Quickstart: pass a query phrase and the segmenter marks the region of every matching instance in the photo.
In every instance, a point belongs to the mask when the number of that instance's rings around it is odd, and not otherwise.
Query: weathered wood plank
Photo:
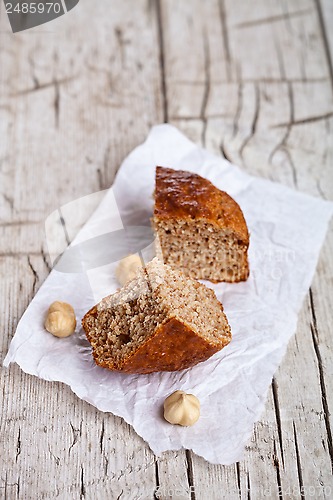
[[[164,6],[164,43],[166,84],[171,111],[170,119],[192,138],[244,167],[251,172],[319,196],[320,179],[331,179],[330,166],[331,149],[329,127],[333,109],[330,76],[322,41],[316,7],[312,1],[287,3],[267,2],[246,5],[242,2],[219,2],[223,19],[216,17],[216,2],[207,2],[201,6],[200,15],[193,19],[199,10],[195,2],[187,2],[177,12],[177,23],[184,39],[180,45],[175,35],[176,29],[173,16],[177,6],[175,2],[167,2]],[[329,424],[324,418],[318,358],[313,346],[310,326],[311,314],[308,307],[304,305],[297,332],[272,386],[263,417],[255,426],[253,438],[247,449],[246,458],[236,469],[205,467],[198,457],[192,456],[196,490],[199,499],[208,491],[220,498],[247,498],[278,497],[279,493],[300,495],[300,488],[332,487],[329,442]],[[217,74],[211,63],[211,36],[203,43],[203,35],[208,22],[212,33],[216,33],[218,23],[223,33],[224,48],[227,39],[229,73]],[[221,43],[218,50],[213,42],[221,68],[225,67],[225,54]],[[189,59],[191,80],[187,79],[188,65],[183,63]],[[323,373],[322,377],[328,387],[328,373]],[[325,304],[326,300],[319,291],[318,299]],[[189,39],[194,51],[188,54]],[[211,482],[215,485],[212,493],[210,488]],[[316,168],[320,157],[320,169]],[[294,383],[290,392],[290,380]],[[329,354],[325,358],[329,363]]]
[[[151,125],[162,120],[161,91],[156,14],[150,3],[142,0],[134,5],[128,1],[105,5],[82,2],[73,12],[53,24],[54,31],[46,34],[40,28],[33,34],[3,35],[0,59],[2,80],[0,98],[1,127],[0,158],[1,245],[0,256],[1,295],[5,300],[4,313],[1,318],[0,352],[3,359],[19,318],[48,273],[48,259],[44,237],[44,219],[54,210],[66,202],[109,186],[121,161],[130,150],[144,139]],[[151,499],[156,485],[155,457],[144,442],[120,418],[103,414],[77,398],[68,387],[55,383],[51,384],[26,375],[14,366],[8,370],[0,369],[0,377],[3,394],[1,417],[0,496],[28,498],[139,498],[142,491],[151,491]]]
[[[318,16],[319,21],[321,29],[321,34],[322,38],[327,61],[327,65],[329,72],[333,91],[333,36],[331,28],[333,21],[333,6],[331,0],[315,0]]]

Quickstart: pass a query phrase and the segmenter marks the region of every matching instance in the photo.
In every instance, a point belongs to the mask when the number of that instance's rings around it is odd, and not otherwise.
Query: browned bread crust
[[[103,300],[86,313],[82,320],[82,325],[88,339],[92,346],[92,354],[97,365],[118,372],[145,374],[160,371],[175,371],[188,368],[206,360],[229,343],[231,339],[231,332],[222,305],[217,299],[214,291],[195,281],[186,279],[181,273],[159,263],[156,271],[158,283],[154,285],[154,275],[145,273],[145,279],[152,281],[148,291],[143,287],[143,301],[139,297],[126,303],[128,291],[133,290],[139,278],[131,281],[121,290]],[[123,355],[117,356],[122,347],[118,342],[118,337],[130,336],[135,348],[127,350],[125,345]],[[161,265],[167,271],[166,282],[160,280]],[[189,291],[188,295],[182,299],[183,292],[187,286]],[[128,316],[126,322],[121,323],[124,316]],[[147,265],[154,267],[155,260]],[[204,300],[207,304],[203,304],[200,313],[200,306]],[[202,318],[198,323],[197,316]],[[112,341],[108,342],[111,335]],[[192,300],[192,304],[186,304]],[[118,346],[114,351],[114,345]],[[135,336],[139,331],[139,336]]]
[[[118,368],[112,360],[100,360],[93,350],[93,355],[96,363],[101,366],[110,370],[131,373],[145,374],[160,371],[176,371],[188,368],[206,360],[229,343],[231,337],[226,337],[224,341],[214,344],[197,335],[193,330],[180,321],[175,318],[171,318],[157,328],[154,335],[141,345],[139,349],[125,360],[122,367],[118,366]],[[83,321],[83,326],[86,331],[86,325]],[[87,331],[87,337],[90,341],[89,334]]]
[[[155,202],[154,217],[158,219],[175,219],[194,220],[203,219],[220,228],[228,228],[234,231],[239,237],[243,244],[249,245],[249,234],[243,213],[238,204],[225,192],[220,190],[209,181],[197,174],[185,171],[156,166],[156,179]]]

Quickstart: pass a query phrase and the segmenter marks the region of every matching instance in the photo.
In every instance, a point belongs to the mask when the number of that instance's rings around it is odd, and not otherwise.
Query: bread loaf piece
[[[153,224],[158,237],[159,244],[157,253],[165,263],[182,270],[189,277],[199,279],[205,279],[215,282],[238,282],[248,279],[249,271],[247,253],[249,245],[249,234],[243,214],[238,204],[226,193],[218,189],[208,180],[196,174],[190,172],[160,167],[156,167],[156,178],[155,201]]]
[[[84,316],[82,324],[93,350],[93,356],[97,364],[108,369],[130,373],[147,373],[159,371],[172,371],[185,369],[205,360],[228,344],[231,339],[231,332],[221,304],[216,297],[214,291],[199,283],[184,276],[181,272],[172,269],[155,258],[144,268],[139,269],[135,278],[127,283],[121,290],[105,298]]]

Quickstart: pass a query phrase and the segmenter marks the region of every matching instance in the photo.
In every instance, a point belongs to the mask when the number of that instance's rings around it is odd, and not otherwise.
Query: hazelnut
[[[137,270],[142,267],[142,262],[139,256],[135,254],[126,257],[119,262],[115,271],[116,278],[121,285],[122,286],[127,282],[135,277]]]
[[[44,325],[46,330],[51,333],[55,336],[61,338],[67,337],[72,334],[75,330],[76,326],[76,320],[75,313],[73,307],[69,304],[62,302],[56,301],[51,304],[48,310],[48,313]]]
[[[164,400],[164,417],[168,422],[172,424],[176,424],[184,426],[191,426],[196,423],[200,416],[200,403],[197,397],[191,394],[188,394],[180,390],[179,389]]]

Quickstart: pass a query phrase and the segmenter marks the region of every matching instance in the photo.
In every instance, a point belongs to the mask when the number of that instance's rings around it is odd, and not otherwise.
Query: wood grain
[[[332,7],[329,0],[255,0],[246,3],[239,0],[164,0],[97,2],[82,1],[72,12],[48,25],[12,36],[2,12],[0,20],[1,39],[0,124],[0,284],[2,301],[0,351],[3,360],[21,315],[51,269],[44,234],[44,219],[62,204],[109,186],[123,158],[144,139],[151,125],[164,121],[172,122],[196,142],[242,166],[247,171],[326,199],[333,199],[332,169],[333,145],[331,138],[333,128]],[[80,400],[63,384],[44,382],[21,372],[16,366],[0,370],[2,397],[0,428],[2,451],[0,455],[0,498],[90,498],[177,498],[192,499],[330,498],[333,491],[332,411],[333,405],[331,321],[333,272],[333,236],[331,231],[323,248],[314,281],[299,318],[297,332],[271,385],[262,419],[256,423],[242,462],[226,467],[209,464],[188,450],[171,451],[157,458],[126,423],[110,414],[103,414]]]

